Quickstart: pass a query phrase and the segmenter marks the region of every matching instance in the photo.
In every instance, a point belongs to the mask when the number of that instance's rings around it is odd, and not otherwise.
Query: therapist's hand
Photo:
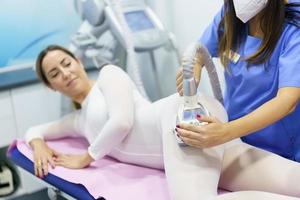
[[[176,89],[180,96],[183,96],[183,69],[184,68],[180,67],[176,75]],[[198,87],[200,80],[201,69],[200,68],[202,67],[195,65],[194,71],[195,77],[194,75],[195,79],[196,87]]]
[[[85,154],[70,155],[72,154],[62,154],[58,155],[55,159],[55,163],[57,166],[61,166],[66,168],[75,169],[81,169],[87,167],[90,163],[94,161],[94,159],[87,153],[83,153]]]
[[[214,117],[203,116],[199,117],[197,117],[198,120],[202,122],[207,122],[208,124],[199,126],[188,124],[178,124],[177,128],[177,132],[180,137],[187,145],[192,146],[198,148],[207,148],[222,144],[233,139],[230,135],[230,131],[228,129],[227,123],[224,123],[220,121],[216,118]]]
[[[41,178],[42,178],[47,175],[48,175],[48,165],[49,163],[52,168],[55,168],[54,158],[57,154],[57,152],[52,149],[48,146],[44,140],[37,138],[39,139],[32,139],[34,140],[30,141],[30,145],[33,149],[34,165],[34,171],[35,175]]]
[[[177,73],[176,76],[176,89],[180,96],[183,96],[183,68],[181,67]]]

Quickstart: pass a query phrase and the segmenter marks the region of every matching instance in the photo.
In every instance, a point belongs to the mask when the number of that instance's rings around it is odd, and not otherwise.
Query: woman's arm
[[[120,144],[122,140],[126,137],[133,125],[134,119],[134,111],[133,90],[134,86],[133,83],[128,76],[123,70],[118,67],[111,65],[109,65],[104,67],[101,71],[100,75],[96,83],[100,89],[103,93],[108,110],[108,121],[107,121],[95,140],[88,149],[88,151],[91,157],[96,160],[101,158],[107,154],[115,147]]]
[[[99,88],[102,92],[104,97],[108,112],[108,119],[103,128],[98,133],[98,135],[88,148],[88,152],[80,155],[71,155],[59,154],[55,160],[55,164],[61,166],[68,168],[77,169],[83,168],[89,165],[93,161],[99,159],[108,154],[111,150],[122,142],[129,132],[133,124],[134,114],[134,110],[133,93],[134,85],[126,73],[118,67],[111,65],[103,67],[96,83]],[[99,99],[90,99],[90,101],[96,101]]]
[[[79,134],[78,128],[75,121],[77,117],[79,111],[75,111],[67,115],[62,118],[55,121],[50,122],[32,127],[27,130],[25,134],[25,139],[28,144],[31,144],[31,141],[34,139],[48,140],[60,138],[68,136],[75,136]]]
[[[179,124],[177,131],[183,141],[192,146],[200,148],[206,148],[225,143],[233,139],[241,137],[266,127],[271,124],[281,119],[293,111],[298,103],[300,98],[300,88],[290,87],[280,88],[276,97],[267,102],[252,112],[245,116],[227,123],[222,123],[217,119],[212,117],[200,116],[199,120],[202,121],[208,122],[208,124],[203,126],[196,126],[185,124]]]
[[[68,136],[73,136],[78,135],[78,130],[76,129],[75,122],[77,111],[66,116],[59,120],[36,126],[32,127],[26,132],[25,136],[26,142],[31,146],[33,150],[34,164],[34,169],[35,175],[42,178],[48,174],[48,163],[54,168],[56,164],[55,163],[54,158],[58,156],[58,153],[49,147],[43,139],[53,139],[60,138]]]

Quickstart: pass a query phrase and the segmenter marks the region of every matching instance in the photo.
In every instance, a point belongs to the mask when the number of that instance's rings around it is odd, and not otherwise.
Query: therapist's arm
[[[197,88],[200,82],[201,77],[201,73],[203,66],[203,59],[202,61],[200,56],[200,59],[198,59],[193,69],[194,70],[194,74],[196,85]],[[180,67],[179,70],[176,75],[176,89],[180,96],[183,96],[183,67]]]
[[[287,88],[282,88],[278,90],[277,96],[264,104],[251,113],[241,118],[232,121],[228,123],[228,132],[234,136],[235,138],[247,135],[251,133],[259,130],[266,127],[271,124],[281,119],[287,115],[293,112],[297,105],[299,101],[300,97],[300,88],[286,87]]]
[[[199,120],[207,122],[209,124],[201,126],[197,126],[186,124],[179,124],[179,127],[177,127],[177,131],[179,135],[183,140],[188,145],[200,148],[206,148],[222,144],[229,141],[249,134],[266,127],[271,124],[281,119],[292,112],[293,112],[299,101],[300,97],[300,88],[288,87],[279,89],[277,96],[267,102],[252,112],[245,116],[235,120],[225,123],[220,122],[219,120],[213,117],[209,117],[201,116]]]

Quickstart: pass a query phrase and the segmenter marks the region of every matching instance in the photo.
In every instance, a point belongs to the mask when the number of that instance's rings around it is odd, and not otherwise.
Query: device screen
[[[149,18],[145,13],[144,11],[132,11],[134,12],[129,12],[125,13],[125,18],[130,28],[133,32],[136,32],[148,29],[154,28],[154,26],[150,19]]]
[[[189,121],[191,121],[195,119],[196,114],[194,110],[185,110],[183,114],[183,116],[184,120]]]

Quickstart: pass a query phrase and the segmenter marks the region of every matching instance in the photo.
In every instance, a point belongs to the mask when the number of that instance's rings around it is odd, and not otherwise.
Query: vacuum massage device
[[[176,59],[169,60],[175,62],[174,66],[179,66],[180,58],[174,35],[165,29],[158,17],[150,7],[146,4],[145,0],[74,0],[75,9],[81,17],[82,23],[77,31],[71,38],[71,43],[69,49],[83,62],[84,66],[94,66],[100,69],[104,65],[110,63],[122,67],[127,72],[134,82],[141,94],[146,98],[152,101],[168,95],[174,92],[170,86],[163,88],[160,77],[163,67],[160,58],[156,51],[163,52],[169,55],[171,52],[176,54]],[[73,110],[73,104],[68,97],[61,96],[61,115],[63,116]],[[168,79],[172,78],[170,73],[164,78]],[[148,78],[148,72],[153,79]],[[142,63],[140,58],[143,58]]]
[[[101,68],[106,61],[122,66],[126,66],[126,70],[136,84],[138,89],[143,96],[149,99],[145,89],[141,75],[142,75],[138,61],[139,54],[148,55],[150,64],[155,75],[153,83],[157,83],[156,91],[157,90],[161,99],[162,96],[159,79],[158,69],[158,61],[156,57],[155,51],[164,47],[169,52],[176,52],[176,64],[179,64],[180,60],[178,51],[176,47],[174,36],[164,28],[158,17],[153,11],[145,2],[145,0],[75,0],[75,5],[76,9],[82,18],[83,22],[77,33],[72,38],[71,50],[84,62],[88,65],[91,60],[96,67]],[[123,55],[123,50],[125,50],[126,56]],[[143,67],[148,65],[142,65]]]
[[[223,98],[219,80],[218,77],[215,66],[207,49],[199,43],[189,46],[185,52],[182,60],[183,72],[183,96],[184,102],[179,108],[176,119],[176,124],[185,123],[192,124],[200,126],[206,124],[206,122],[199,122],[197,119],[197,115],[204,116],[209,116],[210,114],[206,107],[202,105],[200,101],[198,100],[196,84],[194,76],[194,66],[199,63],[200,59],[204,65],[208,73],[214,96],[219,102],[223,103]],[[175,131],[174,131],[176,139],[179,145],[186,146],[186,144],[177,135]]]

